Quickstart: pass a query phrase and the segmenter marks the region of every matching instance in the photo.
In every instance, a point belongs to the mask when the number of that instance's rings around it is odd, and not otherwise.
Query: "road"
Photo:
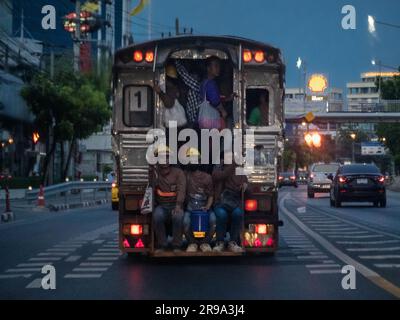
[[[0,299],[253,299],[400,299],[400,195],[393,193],[388,194],[388,207],[384,209],[361,205],[351,205],[338,209],[329,208],[328,197],[319,195],[314,199],[307,199],[304,185],[298,189],[282,188],[280,192],[280,215],[285,224],[280,231],[280,251],[274,256],[247,256],[238,258],[168,259],[129,258],[120,255],[117,246],[117,215],[107,205],[93,208],[85,208],[62,212],[25,212],[15,222],[0,225]],[[56,271],[56,290],[41,289],[41,267],[46,264],[54,264]],[[350,264],[356,267],[356,290],[346,290],[342,288],[342,267]]]

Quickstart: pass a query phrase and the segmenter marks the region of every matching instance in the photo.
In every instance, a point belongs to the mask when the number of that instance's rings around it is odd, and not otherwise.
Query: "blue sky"
[[[196,34],[238,35],[270,43],[282,49],[287,66],[287,86],[291,87],[299,85],[299,74],[295,66],[298,55],[307,62],[309,72],[319,72],[327,74],[332,86],[344,88],[346,82],[358,80],[361,72],[375,70],[371,63],[371,58],[379,58],[385,65],[400,66],[400,29],[391,28],[377,25],[377,36],[373,37],[367,31],[367,15],[371,14],[379,20],[400,25],[400,0],[394,0],[292,0],[151,0],[152,4],[136,18],[133,33],[137,32],[136,40],[146,40],[145,29],[141,24],[151,16],[152,22],[164,25],[155,27],[153,37],[163,30],[168,31],[165,26],[173,27],[175,17],[179,17],[182,26],[193,27]],[[342,7],[347,4],[353,5],[356,9],[357,17],[357,30],[342,30],[341,23],[343,16],[341,12]]]

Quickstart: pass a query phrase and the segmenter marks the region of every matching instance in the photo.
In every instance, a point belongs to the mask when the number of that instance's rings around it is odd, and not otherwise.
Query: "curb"
[[[110,202],[110,200],[104,199],[100,200],[92,201],[86,201],[81,203],[69,204],[49,205],[48,207],[49,211],[57,212],[59,211],[63,211],[80,208],[90,207],[102,205],[106,204]]]

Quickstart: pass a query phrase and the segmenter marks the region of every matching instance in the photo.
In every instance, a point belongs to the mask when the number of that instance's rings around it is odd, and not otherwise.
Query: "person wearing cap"
[[[189,148],[186,153],[186,155],[190,160],[190,164],[187,166],[186,177],[187,186],[186,191],[187,206],[184,218],[184,230],[185,236],[189,243],[186,252],[197,252],[198,248],[203,252],[213,252],[210,243],[215,232],[216,218],[214,213],[211,209],[214,201],[214,190],[211,176],[205,172],[201,171],[200,158],[200,152],[195,148]],[[194,237],[191,220],[192,212],[196,211],[203,211],[208,213],[208,221],[209,227],[205,237],[200,240],[198,240]]]
[[[213,250],[217,252],[222,252],[225,248],[225,239],[227,232],[229,221],[230,223],[230,238],[228,244],[229,251],[242,254],[243,250],[240,244],[240,236],[242,228],[244,212],[241,206],[242,193],[244,192],[247,186],[247,177],[243,175],[236,175],[236,171],[237,165],[233,163],[233,155],[231,151],[230,154],[231,158],[229,163],[224,163],[224,154],[221,154],[222,158],[221,161],[222,165],[215,167],[212,176],[213,181],[215,188],[215,204],[214,209],[216,217],[216,227],[217,243]]]
[[[170,149],[166,146],[159,146],[154,154],[159,158],[165,158],[165,163],[158,163],[152,179],[154,183],[155,197],[156,206],[153,215],[153,224],[157,242],[158,252],[168,249],[168,241],[166,228],[166,224],[172,222],[172,246],[174,251],[181,251],[183,232],[183,218],[184,214],[183,207],[186,195],[186,180],[184,172],[180,169],[172,166],[169,163]]]

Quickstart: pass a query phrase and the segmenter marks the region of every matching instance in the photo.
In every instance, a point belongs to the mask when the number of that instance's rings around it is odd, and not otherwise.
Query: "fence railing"
[[[107,198],[112,186],[112,182],[89,182],[73,181],[71,182],[67,182],[46,187],[43,188],[45,198],[57,198],[61,197],[64,198],[65,203],[68,203],[69,198],[73,196],[78,197],[80,201],[83,201],[84,193],[88,194],[90,195],[89,191],[92,191],[92,197],[95,201],[97,193],[103,192]],[[26,192],[25,199],[30,203],[37,200],[41,189],[34,189]]]

